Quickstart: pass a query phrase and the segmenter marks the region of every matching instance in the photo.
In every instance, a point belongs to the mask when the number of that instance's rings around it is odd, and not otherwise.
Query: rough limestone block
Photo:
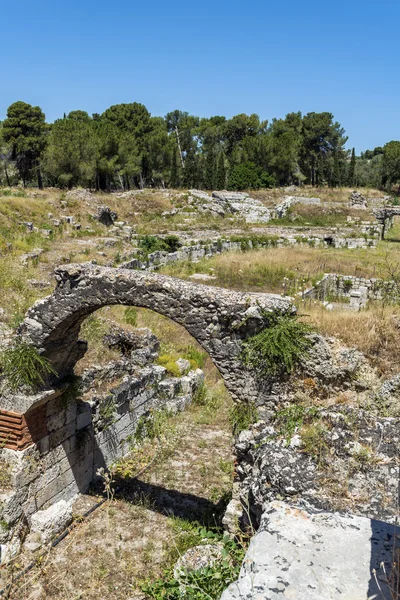
[[[56,535],[64,530],[72,521],[72,505],[64,500],[61,500],[46,510],[39,511],[31,516],[31,533],[40,533],[42,543],[46,543],[52,539]]]
[[[15,538],[7,544],[0,544],[0,564],[5,564],[9,562],[16,557],[19,553],[21,548],[21,544],[19,538]]]
[[[259,600],[286,600],[364,600],[381,597],[372,573],[374,567],[379,574],[381,561],[390,564],[393,545],[393,525],[363,517],[349,516],[324,512],[313,514],[278,501],[266,505],[260,529],[253,538],[243,563],[238,582],[232,583],[222,596],[221,600],[240,600],[244,599]],[[388,594],[386,586],[381,582],[382,589]]]

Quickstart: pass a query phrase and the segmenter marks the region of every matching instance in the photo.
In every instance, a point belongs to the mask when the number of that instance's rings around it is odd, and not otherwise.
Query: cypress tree
[[[353,146],[351,157],[348,174],[348,182],[349,186],[354,186],[355,180],[355,172],[356,160],[355,153],[355,149]]]
[[[177,157],[177,151],[175,148],[172,155],[171,169],[170,182],[171,187],[174,188],[179,188],[180,184],[180,180],[179,173]]]
[[[183,170],[183,180],[184,184],[187,188],[196,187],[198,184],[198,175],[197,162],[195,154],[193,147],[191,147],[188,151],[186,156],[184,169]]]
[[[211,149],[207,152],[205,166],[204,185],[205,189],[209,190],[213,190],[215,186],[216,172],[215,157],[213,152]]]
[[[221,190],[225,189],[226,185],[226,179],[227,175],[226,171],[225,158],[224,153],[222,150],[219,154],[218,158],[216,174],[215,181],[215,186],[216,190]]]

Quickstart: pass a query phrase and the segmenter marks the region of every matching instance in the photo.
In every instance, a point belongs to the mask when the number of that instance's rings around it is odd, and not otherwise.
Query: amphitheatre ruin
[[[109,597],[151,599],[160,564],[167,566],[178,588],[212,569],[227,568],[230,574],[218,596],[225,600],[244,598],[374,598],[380,589],[390,589],[398,503],[399,396],[400,380],[395,361],[398,334],[397,209],[389,196],[369,196],[349,189],[340,193],[292,188],[254,196],[240,192],[222,192],[149,190],[98,194],[83,189],[26,193],[23,204],[11,195],[18,217],[10,223],[20,244],[4,254],[1,329],[2,376],[0,398],[0,597],[21,598],[27,589],[38,590],[38,598],[64,597],[52,574],[73,573],[63,585],[70,595],[78,584],[77,573],[90,560],[90,572],[82,598],[105,598],[101,569],[112,574],[115,560],[119,566]],[[229,565],[220,566],[234,546]],[[140,574],[147,570],[152,574],[145,582]],[[21,306],[16,320],[14,306]]]

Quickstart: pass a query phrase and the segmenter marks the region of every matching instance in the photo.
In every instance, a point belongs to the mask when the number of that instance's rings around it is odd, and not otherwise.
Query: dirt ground
[[[36,563],[35,568],[12,585],[9,595],[4,597],[14,600],[124,600],[145,598],[139,588],[140,581],[158,578],[164,569],[173,565],[185,547],[192,545],[190,527],[195,522],[211,527],[219,523],[231,489],[233,473],[232,438],[228,418],[230,401],[226,393],[214,394],[205,405],[191,407],[185,412],[166,420],[162,425],[161,441],[149,440],[139,449],[119,463],[112,486],[115,491],[115,498],[106,502],[86,519],[79,517],[99,500],[99,494],[82,496],[75,504],[75,525],[71,533],[55,548],[41,555],[23,555],[7,568],[0,570],[0,583],[11,582],[12,571],[17,572],[33,559]],[[149,461],[151,466],[136,480],[135,475]]]

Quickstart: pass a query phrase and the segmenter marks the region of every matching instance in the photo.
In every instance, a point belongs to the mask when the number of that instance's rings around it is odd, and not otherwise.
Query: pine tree
[[[227,175],[226,171],[225,158],[224,153],[222,150],[219,154],[218,158],[216,174],[215,181],[215,186],[216,190],[221,190],[225,189],[226,185],[226,179]]]
[[[350,186],[354,186],[355,180],[355,172],[356,160],[355,153],[355,149],[353,146],[351,157],[348,174],[348,185]]]

